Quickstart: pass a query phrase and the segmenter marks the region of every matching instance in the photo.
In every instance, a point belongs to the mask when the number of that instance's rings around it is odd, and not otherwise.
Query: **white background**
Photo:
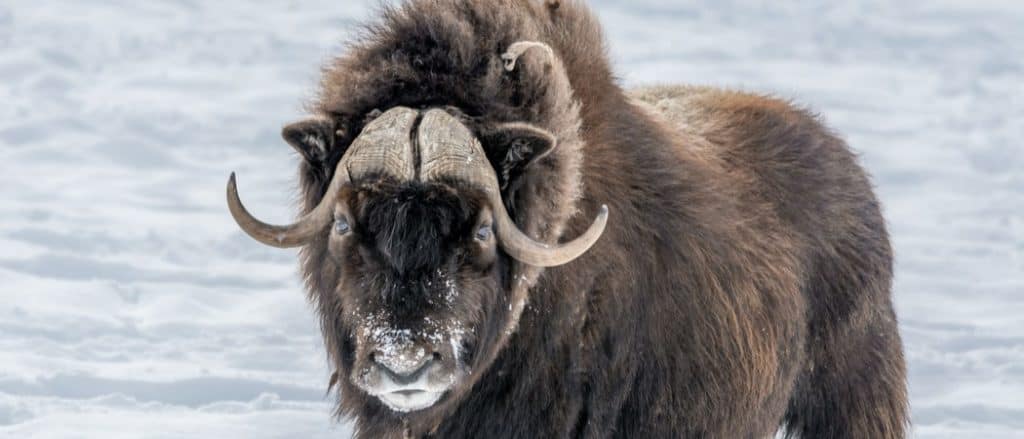
[[[342,40],[373,12],[367,1],[249,1],[7,0],[0,2],[0,437],[348,437],[349,427],[330,421],[331,399],[323,397],[329,373],[315,320],[300,285],[294,252],[266,248],[243,236],[227,215],[222,191],[229,171],[238,171],[241,191],[253,212],[280,223],[292,218],[297,158],[277,135],[282,124],[301,117],[301,104],[313,91],[321,63],[342,49]],[[618,73],[625,85],[677,82],[717,85],[781,95],[818,111],[861,154],[883,201],[897,253],[896,303],[907,352],[915,432],[918,437],[1024,437],[1024,111],[1024,3],[1016,0],[787,2],[648,0],[592,3],[604,23]]]

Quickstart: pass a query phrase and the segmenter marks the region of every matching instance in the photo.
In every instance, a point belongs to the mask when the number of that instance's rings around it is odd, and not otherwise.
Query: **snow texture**
[[[319,67],[374,10],[371,2],[307,1],[253,2],[232,1],[17,0],[0,2],[0,411],[0,437],[348,437],[350,425],[330,421],[332,400],[324,394],[330,373],[312,311],[302,293],[294,252],[262,247],[242,234],[228,216],[223,194],[228,172],[237,171],[248,206],[263,218],[282,223],[292,216],[297,157],[279,137],[280,126],[302,116],[301,106],[316,84]],[[897,254],[895,298],[908,358],[915,436],[924,438],[1024,437],[1024,100],[1024,4],[1018,0],[945,0],[816,2],[601,0],[592,3],[604,22],[617,69],[626,84],[682,82],[726,86],[785,96],[821,112],[861,155],[883,200]]]

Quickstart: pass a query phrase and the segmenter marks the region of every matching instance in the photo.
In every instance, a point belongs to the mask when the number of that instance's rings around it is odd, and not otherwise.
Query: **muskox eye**
[[[488,225],[484,225],[479,227],[477,231],[475,236],[477,240],[485,241],[489,239],[491,235],[491,227]]]
[[[342,218],[335,218],[334,225],[334,231],[340,235],[348,233],[350,229],[350,226],[346,218],[340,217]]]

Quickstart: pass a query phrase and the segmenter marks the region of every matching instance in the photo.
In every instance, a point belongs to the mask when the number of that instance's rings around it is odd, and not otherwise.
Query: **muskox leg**
[[[841,292],[843,283],[834,283],[815,292],[820,297],[831,297],[832,301],[819,308],[810,328],[807,365],[798,381],[784,420],[788,438],[904,438],[908,424],[904,358],[895,318],[889,298],[888,279],[876,280],[860,285],[868,290]],[[842,304],[836,297],[851,299],[850,303]],[[847,286],[858,284],[851,277]],[[836,314],[845,314],[846,319],[838,319]]]

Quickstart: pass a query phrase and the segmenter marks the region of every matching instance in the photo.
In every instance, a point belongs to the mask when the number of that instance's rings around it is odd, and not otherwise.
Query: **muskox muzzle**
[[[549,244],[536,241],[522,232],[511,219],[502,201],[497,176],[479,141],[464,124],[445,111],[438,109],[427,110],[420,119],[420,112],[406,107],[394,107],[368,123],[336,166],[333,178],[323,198],[315,208],[292,224],[282,226],[267,224],[253,217],[245,208],[238,197],[234,173],[230,177],[227,188],[227,200],[232,216],[246,233],[261,243],[282,248],[301,246],[313,239],[333,221],[333,210],[340,188],[364,177],[385,175],[401,181],[417,180],[422,181],[458,180],[480,188],[486,193],[493,213],[495,234],[503,250],[513,258],[526,264],[542,267],[557,266],[574,260],[587,251],[601,236],[607,221],[608,207],[602,206],[595,220],[585,232],[575,239],[561,244]]]

